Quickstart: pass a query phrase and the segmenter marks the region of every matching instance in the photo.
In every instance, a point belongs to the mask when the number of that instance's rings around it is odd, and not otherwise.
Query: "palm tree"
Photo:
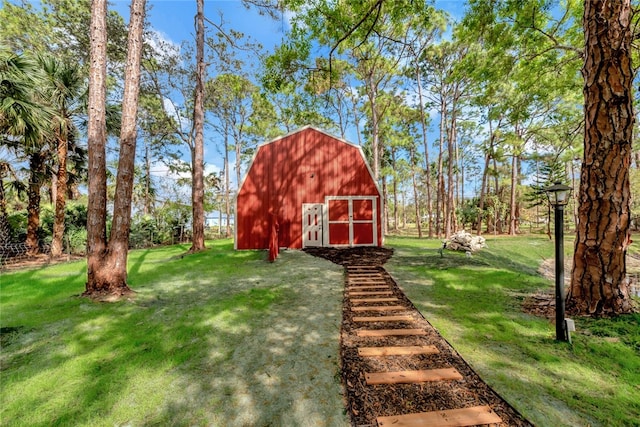
[[[59,257],[62,253],[62,240],[64,232],[64,219],[68,182],[67,163],[69,146],[77,136],[77,128],[74,121],[82,112],[83,106],[81,101],[86,93],[86,82],[79,69],[76,65],[61,61],[51,56],[44,56],[40,58],[40,63],[46,75],[47,80],[46,91],[47,99],[55,112],[52,121],[53,132],[49,137],[51,147],[55,147],[57,158],[57,167],[55,177],[55,191],[51,191],[55,196],[55,215],[51,248],[51,257]]]
[[[51,108],[43,102],[44,96],[42,91],[45,79],[41,68],[36,60],[27,54],[18,55],[5,49],[0,49],[0,108],[0,133],[3,145],[28,158],[30,172],[28,194],[29,198],[27,234],[26,243],[29,255],[34,255],[39,252],[37,232],[39,227],[40,193],[44,177],[45,167],[45,162],[47,155],[46,144],[53,115]]]
[[[0,47],[0,133],[3,145],[11,141],[19,141],[24,145],[39,145],[49,131],[49,125],[52,114],[51,109],[41,104],[43,83],[44,77],[37,60],[26,54],[19,55]]]

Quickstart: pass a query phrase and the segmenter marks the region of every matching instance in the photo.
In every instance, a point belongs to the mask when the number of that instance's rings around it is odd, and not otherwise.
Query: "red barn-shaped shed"
[[[354,246],[382,246],[383,240],[381,225],[382,197],[360,147],[311,127],[304,128],[259,146],[239,190],[236,202],[236,249],[266,249],[272,247],[301,248],[315,246],[347,247]]]

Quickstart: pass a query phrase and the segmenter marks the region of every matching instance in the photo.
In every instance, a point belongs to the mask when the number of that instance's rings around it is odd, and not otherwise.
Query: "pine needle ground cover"
[[[405,238],[389,238],[386,243],[395,248],[395,254],[385,266],[419,310],[492,387],[528,419],[538,426],[640,426],[640,315],[636,314],[610,319],[575,318],[577,331],[572,334],[573,344],[555,342],[555,326],[547,319],[523,312],[523,302],[530,295],[541,292],[553,292],[554,283],[540,275],[537,270],[543,259],[553,258],[554,245],[545,237],[527,236],[514,238],[487,238],[488,247],[468,258],[465,254],[446,251],[440,256],[440,241]],[[569,251],[572,246],[568,240],[564,247]]]
[[[129,282],[137,294],[133,299],[112,303],[96,303],[80,297],[86,278],[86,262],[79,262],[0,274],[0,323],[2,333],[0,397],[0,424],[16,426],[73,425],[77,426],[210,425],[346,426],[339,371],[339,336],[343,287],[342,268],[329,262],[294,251],[285,251],[274,265],[266,262],[264,252],[235,252],[230,241],[215,241],[202,253],[186,255],[187,245],[131,252],[129,260]]]

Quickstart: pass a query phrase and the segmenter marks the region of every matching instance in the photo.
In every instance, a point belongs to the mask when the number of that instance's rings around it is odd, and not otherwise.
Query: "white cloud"
[[[180,45],[174,42],[164,33],[157,30],[153,29],[145,33],[145,42],[152,50],[154,54],[154,58],[159,61],[163,65],[167,65],[181,61],[180,60]]]
[[[157,161],[152,164],[150,170],[152,176],[174,180],[183,179],[191,179],[190,164],[182,160],[174,160],[168,164]],[[204,172],[205,176],[212,173],[220,174],[221,168],[214,164],[206,164]]]
[[[204,172],[205,176],[210,174],[213,173],[218,174],[221,172],[221,168],[216,165],[212,164],[205,164],[205,170]]]
[[[183,179],[190,179],[191,175],[190,170],[190,166],[187,162],[180,160],[174,160],[168,163],[156,162],[152,163],[150,170],[151,175],[154,176],[166,179],[174,180]]]

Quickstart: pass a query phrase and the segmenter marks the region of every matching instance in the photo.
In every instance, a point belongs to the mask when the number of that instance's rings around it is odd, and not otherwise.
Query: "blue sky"
[[[266,49],[271,49],[281,41],[283,23],[264,16],[260,16],[255,10],[246,8],[237,0],[231,0],[215,1],[205,0],[204,8],[206,17],[219,24],[221,13],[225,22],[225,27],[245,33],[261,43]],[[178,44],[183,40],[194,40],[194,18],[196,11],[196,0],[147,0],[152,8],[147,18],[153,27],[164,35],[170,40]],[[128,19],[130,0],[115,0],[110,3],[121,15]]]
[[[229,27],[249,35],[259,41],[268,49],[272,48],[281,41],[284,23],[275,21],[268,17],[259,15],[254,9],[247,10],[239,0],[219,0],[215,1],[205,0],[205,16],[217,23],[220,11]],[[193,40],[193,20],[196,10],[196,0],[147,0],[152,7],[151,14],[147,17],[153,27],[164,34],[171,40],[177,43],[189,39]],[[455,20],[461,18],[465,7],[466,0],[436,0],[435,4],[437,8],[449,11]],[[123,16],[128,19],[130,0],[112,0],[111,5]]]

